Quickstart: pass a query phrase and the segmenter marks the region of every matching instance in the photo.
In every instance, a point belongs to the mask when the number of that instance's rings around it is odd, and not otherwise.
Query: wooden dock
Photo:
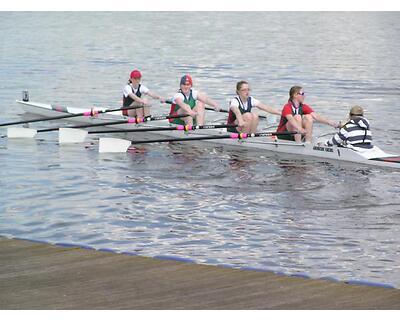
[[[119,254],[79,248],[60,247],[46,244],[20,240],[12,240],[0,237],[0,309],[186,309],[400,309],[400,290],[394,289],[360,286],[322,280],[314,280],[276,275],[272,273],[240,270]]]

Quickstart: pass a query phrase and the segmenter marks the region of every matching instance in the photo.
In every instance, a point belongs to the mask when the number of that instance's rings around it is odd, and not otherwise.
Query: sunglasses
[[[305,95],[305,92],[299,92],[296,94],[303,96]]]

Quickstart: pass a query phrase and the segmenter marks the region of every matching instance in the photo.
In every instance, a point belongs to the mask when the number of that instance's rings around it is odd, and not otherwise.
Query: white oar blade
[[[7,128],[7,137],[10,138],[34,138],[37,133],[37,130],[28,128],[24,128],[16,127],[14,128]]]
[[[84,142],[86,137],[88,134],[88,132],[84,130],[71,128],[59,128],[59,143],[62,144],[76,143],[80,143]]]
[[[123,139],[113,138],[100,138],[99,141],[99,153],[120,153],[127,152],[128,148],[131,146],[131,141]]]

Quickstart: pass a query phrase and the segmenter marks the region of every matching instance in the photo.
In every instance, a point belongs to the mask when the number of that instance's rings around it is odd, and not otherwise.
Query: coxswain
[[[335,145],[345,147],[355,147],[365,149],[369,149],[373,148],[372,142],[372,138],[369,121],[364,116],[364,109],[360,106],[356,105],[350,109],[348,121],[340,128],[339,132],[334,135],[331,139],[326,142],[326,145],[331,146]]]

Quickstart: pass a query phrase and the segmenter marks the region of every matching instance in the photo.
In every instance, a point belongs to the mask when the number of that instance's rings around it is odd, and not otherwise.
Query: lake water
[[[356,279],[400,285],[400,171],[327,163],[315,160],[291,159],[255,152],[235,150],[203,144],[170,145],[162,144],[144,146],[131,153],[112,155],[98,155],[95,140],[81,145],[62,147],[57,144],[57,133],[44,134],[32,141],[9,141],[0,138],[0,235],[57,243],[63,242],[148,256],[172,256],[201,263],[265,269],[291,274],[301,273],[316,277],[334,277],[341,280]],[[337,121],[345,118],[350,105],[359,104],[365,107],[372,126],[374,141],[386,151],[400,153],[399,114],[400,70],[397,63],[400,52],[400,13],[238,12],[46,13],[0,12],[0,108],[1,122],[21,119],[21,108],[14,102],[28,88],[32,100],[76,107],[101,106],[119,107],[122,89],[132,69],[139,68],[143,75],[143,83],[156,92],[170,98],[177,89],[180,76],[190,72],[196,87],[227,108],[226,100],[234,94],[235,83],[242,78],[250,81],[253,96],[268,104],[281,108],[286,101],[289,88],[300,83],[307,94],[306,101],[318,112]],[[153,114],[166,113],[170,108],[165,105],[156,105]],[[316,125],[316,134],[332,131],[327,127]],[[39,123],[31,127],[50,127],[51,123]]]

